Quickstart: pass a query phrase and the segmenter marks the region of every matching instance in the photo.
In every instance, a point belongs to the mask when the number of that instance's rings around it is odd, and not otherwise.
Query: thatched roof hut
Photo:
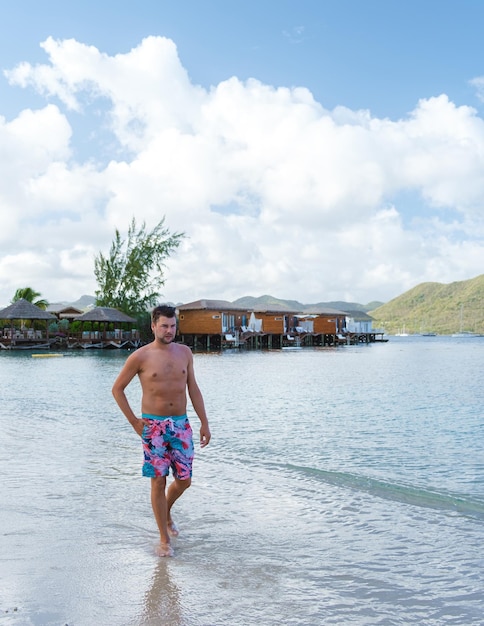
[[[56,320],[55,316],[43,310],[26,300],[21,298],[2,310],[0,310],[0,319],[5,320]]]
[[[48,341],[49,336],[48,321],[56,321],[56,317],[28,301],[22,298],[13,303],[0,311],[0,320],[10,320],[10,333],[6,332],[4,338],[10,342],[9,348],[15,347],[18,344],[23,344],[30,345],[33,343],[38,343],[39,338],[36,333],[41,331],[35,331],[35,336],[33,326],[28,330],[24,328],[24,324],[28,319],[32,322],[37,321],[44,321],[46,326],[46,335]],[[22,329],[14,331],[14,321],[21,322]]]
[[[133,323],[137,320],[114,308],[106,307],[94,307],[88,311],[74,318],[75,321],[88,322],[113,323],[122,323],[124,322]]]
[[[114,308],[106,307],[95,307],[74,318],[74,321],[81,321],[81,329],[85,328],[84,323],[91,323],[99,325],[99,331],[86,331],[88,337],[84,338],[84,331],[82,329],[83,343],[86,338],[87,343],[91,342],[94,347],[93,340],[97,346],[100,339],[104,342],[112,343],[112,331],[108,331],[109,324],[131,324],[137,322],[135,319],[120,311]],[[114,331],[120,330],[115,328]]]

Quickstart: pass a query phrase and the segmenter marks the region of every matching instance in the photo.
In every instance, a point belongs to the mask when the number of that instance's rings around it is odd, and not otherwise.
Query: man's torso
[[[142,402],[142,413],[150,413],[154,415],[167,416],[183,415],[186,411],[186,391],[189,361],[185,347],[177,344],[171,344],[165,349],[159,349],[152,343],[142,349],[141,366],[138,374],[141,384],[143,393]]]

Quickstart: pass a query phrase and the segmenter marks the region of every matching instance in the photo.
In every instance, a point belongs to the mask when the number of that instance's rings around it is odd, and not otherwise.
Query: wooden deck
[[[138,331],[87,331],[79,333],[71,333],[67,335],[48,335],[37,330],[35,335],[24,333],[14,333],[13,337],[6,335],[0,336],[0,349],[7,350],[47,350],[70,349],[131,349],[139,347],[141,343]]]
[[[336,333],[287,333],[241,332],[237,331],[230,333],[206,334],[199,333],[195,334],[180,334],[179,339],[185,344],[195,350],[255,349],[282,349],[312,347],[331,347],[348,345],[366,344],[389,341],[383,337],[384,333],[380,331],[363,333],[364,332],[342,334]]]

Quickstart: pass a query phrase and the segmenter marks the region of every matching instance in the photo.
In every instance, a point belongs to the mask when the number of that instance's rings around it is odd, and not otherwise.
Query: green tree
[[[117,229],[108,257],[101,252],[95,257],[94,272],[99,288],[95,291],[97,305],[116,308],[132,316],[138,316],[156,304],[160,294],[159,290],[165,283],[164,273],[165,261],[179,245],[185,233],[171,233],[164,225],[164,217],[151,231],[147,231],[145,222],[138,228],[134,217],[128,229],[127,239],[123,239]]]
[[[13,298],[11,302],[13,303],[21,299],[24,299],[38,307],[42,309],[42,310],[46,310],[49,304],[47,300],[40,298],[41,294],[30,287],[26,287],[17,289]]]

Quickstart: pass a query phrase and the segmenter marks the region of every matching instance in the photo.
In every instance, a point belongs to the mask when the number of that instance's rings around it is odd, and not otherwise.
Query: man
[[[171,510],[174,503],[190,485],[192,476],[193,446],[192,430],[186,414],[187,390],[194,409],[200,421],[200,444],[203,448],[209,443],[211,435],[202,395],[195,378],[192,352],[187,346],[173,343],[176,333],[176,322],[175,309],[167,305],[161,305],[154,308],[151,319],[151,327],[155,338],[152,342],[140,348],[128,357],[112,388],[113,395],[118,405],[136,432],[142,439],[144,455],[143,475],[151,478],[151,504],[160,535],[160,544],[157,552],[159,556],[174,556],[169,536],[178,536],[178,530],[172,519]],[[142,388],[142,418],[137,418],[126,397],[125,389],[137,374]],[[166,481],[170,467],[175,478],[166,490]]]

